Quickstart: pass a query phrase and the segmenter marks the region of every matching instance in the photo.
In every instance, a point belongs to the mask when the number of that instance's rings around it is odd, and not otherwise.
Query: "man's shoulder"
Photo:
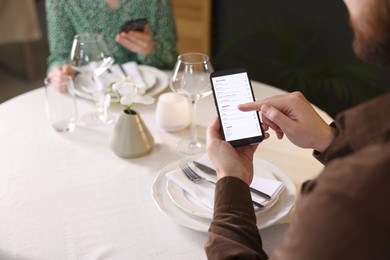
[[[390,196],[390,176],[389,172],[390,166],[390,141],[366,146],[359,150],[346,156],[335,159],[327,165],[322,173],[315,181],[315,193],[321,196],[325,194],[329,199],[328,203],[337,203],[341,207],[348,208],[357,212],[371,213],[377,215],[380,220],[390,224],[390,213],[387,208],[387,200]]]

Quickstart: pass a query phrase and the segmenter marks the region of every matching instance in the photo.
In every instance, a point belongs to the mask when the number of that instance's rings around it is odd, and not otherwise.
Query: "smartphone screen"
[[[254,97],[252,87],[246,69],[235,69],[233,70],[216,71],[212,73],[210,77],[212,85],[214,98],[222,129],[222,133],[225,140],[232,144],[232,146],[240,146],[258,143],[264,139],[264,135],[261,126],[260,118],[257,111],[242,112],[238,109],[238,105],[254,101]]]

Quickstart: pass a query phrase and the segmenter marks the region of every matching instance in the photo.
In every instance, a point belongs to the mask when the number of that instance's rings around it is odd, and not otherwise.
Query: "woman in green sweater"
[[[66,74],[71,75],[73,72],[69,65],[69,56],[72,44],[73,38],[76,34],[84,33],[88,32],[99,33],[103,35],[113,54],[116,63],[124,63],[130,61],[135,61],[139,64],[144,64],[156,67],[162,69],[169,69],[173,68],[177,56],[176,47],[176,31],[174,17],[172,11],[172,5],[170,0],[50,0],[46,0],[46,11],[50,52],[48,60],[48,71],[51,76]],[[126,20],[139,18],[147,18],[148,24],[143,31],[136,31],[120,32],[121,24]]]

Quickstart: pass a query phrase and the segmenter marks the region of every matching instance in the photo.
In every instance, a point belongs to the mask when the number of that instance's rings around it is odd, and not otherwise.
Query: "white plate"
[[[195,198],[194,198],[182,189],[173,183],[171,182],[173,181],[168,180],[166,188],[168,194],[173,203],[179,208],[189,214],[199,217],[208,219],[212,219],[213,211],[211,208],[206,207],[199,203],[198,204]]]
[[[148,91],[156,85],[157,81],[157,77],[155,72],[150,70],[148,67],[140,67],[139,70],[142,77],[145,83],[146,87],[146,91]]]
[[[165,73],[156,68],[150,66],[144,65],[138,65],[138,68],[143,77],[144,80],[147,86],[146,91],[147,95],[153,96],[158,94],[165,90],[168,85],[168,77]],[[92,100],[92,96],[91,91],[89,88],[90,85],[93,84],[92,80],[82,75],[77,75],[74,80],[74,91],[77,96],[87,99]],[[110,74],[106,73],[104,74],[106,81],[118,81],[122,79],[122,75],[115,73]],[[119,100],[112,100],[113,102],[117,102]]]
[[[175,205],[184,211],[195,216],[200,217],[211,219],[213,218],[213,210],[205,206],[195,198],[189,194],[169,180],[167,183],[167,192],[169,196]],[[269,164],[263,164],[264,160],[254,160],[254,169],[255,175],[264,178],[268,179],[277,180],[277,179],[269,168],[268,169]],[[279,196],[277,196],[272,198],[266,206],[262,208],[256,208],[256,214],[264,212],[272,207],[278,200]]]
[[[154,96],[160,93],[165,90],[168,86],[168,77],[166,73],[154,67],[145,65],[138,65],[138,67],[143,75],[147,75],[147,74],[156,76],[155,77],[156,81],[153,87],[147,89],[146,93],[151,96]]]
[[[194,215],[180,209],[171,199],[167,191],[168,179],[165,175],[171,171],[178,167],[179,160],[168,165],[161,170],[155,180],[152,187],[152,196],[158,208],[166,215],[179,224],[191,229],[203,232],[207,232],[211,222],[211,219]],[[283,173],[274,165],[264,160],[255,158],[254,165],[261,165],[267,168],[274,174],[275,178],[283,182],[285,186],[285,188],[274,205],[266,211],[262,211],[257,214],[257,225],[259,229],[263,229],[272,225],[286,215],[287,215],[294,205],[295,197],[295,187],[291,179]]]

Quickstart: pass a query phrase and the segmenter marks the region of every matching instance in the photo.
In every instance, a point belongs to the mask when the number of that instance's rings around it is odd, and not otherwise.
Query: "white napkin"
[[[95,88],[96,88],[99,90],[103,89],[107,89],[109,84],[113,82],[118,82],[122,80],[122,78],[121,76],[116,74],[111,74],[106,72],[102,74],[95,78],[96,83],[92,82],[91,83],[89,86]]]
[[[198,201],[203,205],[211,209],[215,208],[214,207],[214,197],[215,185],[211,184],[212,183],[203,182],[196,184],[190,181],[184,174],[180,169],[175,169],[166,175],[172,182],[180,188],[185,191]]]
[[[142,86],[146,88],[146,84],[141,74],[138,69],[137,63],[135,62],[129,62],[122,65],[123,68],[128,74],[131,78],[133,82]]]
[[[136,62],[128,62],[123,64],[122,63],[122,67],[130,78],[131,78],[132,82],[133,82],[142,86],[146,88],[146,84],[138,68],[138,66]],[[114,64],[110,69],[111,70],[113,74],[119,75],[123,75],[123,74],[118,64]]]
[[[175,169],[166,175],[174,184],[185,191],[198,201],[203,205],[209,208],[213,209],[214,201],[214,197],[215,185],[206,182],[198,183],[194,183],[189,180],[180,169]],[[266,176],[267,178],[260,177],[255,175],[252,182],[250,186],[267,194],[271,196],[271,199],[268,200],[256,194],[252,193],[252,200],[256,201],[265,207],[260,209],[267,208],[271,206],[277,201],[279,194],[283,191],[284,187],[283,183],[279,181],[274,179],[272,173],[268,172],[263,174],[263,171],[261,176]],[[191,168],[195,171],[200,175],[210,180],[216,181],[216,177],[203,173],[198,169],[194,165],[190,164]],[[212,168],[211,163],[206,154],[197,160],[197,161],[208,166]],[[260,170],[266,170],[265,168]]]
[[[254,175],[252,182],[249,186],[260,191],[272,197],[278,196],[283,189],[284,188],[284,184],[282,182],[278,181],[274,178],[274,176],[269,170],[264,168],[258,169],[255,168],[254,170],[256,174],[256,170],[261,171],[261,175],[262,177]],[[206,153],[205,155],[204,155],[197,160],[197,162],[201,163],[212,168],[213,168],[213,166],[210,160],[207,155]],[[199,173],[199,171],[196,172]]]

